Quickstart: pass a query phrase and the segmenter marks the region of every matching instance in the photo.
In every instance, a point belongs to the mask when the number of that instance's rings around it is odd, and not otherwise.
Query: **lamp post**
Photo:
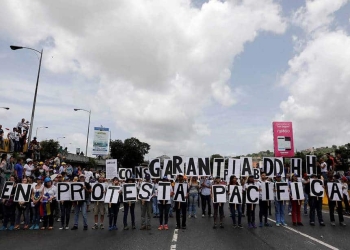
[[[38,129],[45,128],[49,128],[47,127],[37,127],[36,130],[36,136],[37,138]]]
[[[8,107],[0,107],[0,108],[8,110],[11,108]]]
[[[32,48],[27,47],[17,46],[12,45],[9,47],[13,50],[23,49],[27,49],[32,50],[40,54],[39,66],[38,71],[36,85],[34,97],[32,111],[31,117],[30,126],[28,137],[28,142],[30,143],[31,141],[32,131],[34,119],[35,110],[37,94],[39,80],[41,67],[42,57],[43,53],[43,49],[40,51],[37,50]]]
[[[87,156],[88,141],[89,135],[90,120],[91,114],[91,110],[80,109],[76,109],[75,107],[74,111],[78,111],[81,110],[89,113],[89,117],[88,126],[87,135],[86,150],[85,156]]]

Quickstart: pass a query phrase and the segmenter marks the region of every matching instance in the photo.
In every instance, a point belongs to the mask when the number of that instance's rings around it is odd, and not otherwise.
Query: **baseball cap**
[[[281,177],[281,174],[277,174],[276,177]]]
[[[33,160],[29,158],[25,161],[28,163],[33,161]]]

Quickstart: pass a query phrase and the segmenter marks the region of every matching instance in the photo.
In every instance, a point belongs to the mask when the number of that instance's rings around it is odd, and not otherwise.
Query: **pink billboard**
[[[294,144],[293,133],[292,122],[273,122],[273,131],[274,149],[274,153],[275,157],[294,157]]]

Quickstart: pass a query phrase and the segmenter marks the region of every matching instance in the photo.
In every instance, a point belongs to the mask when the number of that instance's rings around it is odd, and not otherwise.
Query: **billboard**
[[[110,136],[109,128],[99,127],[94,127],[94,135],[93,144],[92,155],[108,155],[109,153],[109,141],[110,143],[109,134]]]
[[[293,133],[292,122],[273,122],[273,131],[274,149],[274,153],[275,157],[294,157],[294,144]]]

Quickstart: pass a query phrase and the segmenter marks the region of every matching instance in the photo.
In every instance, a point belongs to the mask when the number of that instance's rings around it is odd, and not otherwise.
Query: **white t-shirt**
[[[34,170],[34,165],[30,165],[26,164],[24,165],[25,175],[27,176],[31,176],[32,174],[32,170]]]
[[[52,196],[56,197],[57,191],[57,187],[53,185],[49,188],[44,187],[44,196],[46,196],[48,194],[51,199]]]
[[[323,163],[322,162],[320,166],[321,168],[321,172],[328,172],[327,169],[327,164],[328,163],[324,162]]]
[[[86,182],[89,182],[91,177],[93,176],[93,173],[90,171],[85,171],[85,178]]]

